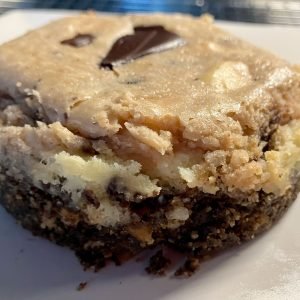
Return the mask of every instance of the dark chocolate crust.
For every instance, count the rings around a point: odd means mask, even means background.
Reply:
[[[110,228],[92,226],[87,223],[81,211],[69,207],[68,194],[61,197],[54,197],[46,190],[50,188],[45,186],[43,190],[33,187],[30,183],[25,181],[20,182],[2,173],[0,183],[0,200],[2,204],[25,228],[30,230],[35,235],[42,236],[60,245],[69,247],[76,253],[84,267],[97,270],[105,266],[106,262],[110,260],[120,264],[138,254],[145,248],[154,247],[158,245],[166,245],[182,252],[187,258],[185,265],[177,271],[175,275],[191,275],[198,266],[201,259],[206,256],[213,255],[221,250],[240,244],[245,241],[253,239],[256,235],[268,229],[286,210],[296,197],[300,187],[296,184],[293,190],[289,190],[283,197],[277,198],[270,194],[258,193],[259,202],[240,201],[222,195],[212,196],[194,192],[189,195],[181,195],[190,200],[185,203],[186,207],[192,210],[192,214],[185,224],[176,229],[164,228],[159,224],[160,220],[157,216],[157,211],[167,211],[172,195],[164,196],[166,200],[162,202],[160,197],[146,199],[140,204],[135,204],[131,211],[140,212],[141,222],[152,226],[154,243],[150,246],[145,245],[130,234],[128,227],[122,226]],[[168,263],[161,253],[152,258],[146,271],[156,274],[163,274]],[[52,226],[43,226],[43,219],[54,219]]]

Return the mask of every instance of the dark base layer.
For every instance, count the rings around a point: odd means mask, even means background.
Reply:
[[[153,212],[145,210],[149,204],[156,209],[163,210],[167,209],[168,204],[158,208],[153,205],[154,198],[144,200],[140,207],[133,209],[145,212],[140,218],[145,222],[149,222],[154,230],[152,236],[155,242],[151,247],[158,245],[166,245],[183,252],[187,258],[185,265],[177,271],[175,275],[191,275],[198,266],[202,258],[254,238],[259,233],[269,228],[286,210],[296,197],[299,188],[295,186],[294,190],[290,190],[284,197],[278,198],[263,193],[259,195],[260,201],[256,203],[239,202],[235,199],[218,196],[214,197],[202,194],[192,197],[186,206],[193,211],[189,220],[182,226],[176,229],[161,229],[159,221],[152,216]],[[67,246],[75,251],[81,262],[87,268],[93,267],[96,271],[104,266],[108,260],[113,260],[116,264],[120,264],[141,252],[146,246],[131,235],[125,227],[113,228],[100,228],[87,224],[81,212],[67,208],[67,195],[62,198],[53,197],[46,191],[40,190],[23,181],[18,183],[14,179],[2,175],[0,182],[0,202],[24,227],[30,230],[33,234],[42,236],[60,245]],[[159,251],[150,261],[150,265],[147,269],[151,274],[163,274],[170,262]],[[53,220],[45,227],[45,220]]]

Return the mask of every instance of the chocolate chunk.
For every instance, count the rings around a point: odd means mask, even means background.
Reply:
[[[66,45],[67,45],[79,48],[82,47],[86,46],[92,43],[95,38],[93,35],[89,34],[77,34],[76,36],[70,39],[65,40],[61,42],[61,44]]]
[[[134,34],[125,36],[117,40],[105,58],[101,61],[100,67],[112,69],[116,66],[127,63],[143,56],[164,51],[180,46],[184,44],[184,40],[176,34],[166,30],[163,26],[150,26],[148,27],[134,27]]]

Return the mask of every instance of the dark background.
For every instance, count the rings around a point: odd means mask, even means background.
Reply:
[[[198,15],[204,12],[209,12],[219,19],[242,21],[251,22],[288,24],[296,24],[300,25],[300,0],[221,0],[131,0],[54,0],[8,0],[4,1],[0,0],[0,14],[15,8],[23,9],[38,8],[43,9],[47,8],[62,9],[73,9],[82,10],[91,9],[110,12],[148,12],[152,11],[175,12],[183,12]]]

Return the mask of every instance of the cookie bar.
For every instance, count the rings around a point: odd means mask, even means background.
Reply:
[[[251,239],[271,226],[293,202],[299,190],[300,135],[300,74],[291,64],[271,54],[237,38],[215,26],[210,16],[198,18],[182,15],[128,15],[108,16],[89,13],[59,20],[0,46],[0,202],[24,227],[61,245],[67,246],[74,250],[85,267],[102,268],[109,259],[119,264],[148,248],[167,246],[183,252],[188,260],[176,275],[189,275],[196,269],[202,258]],[[152,259],[148,271],[157,274],[162,274],[169,263],[160,250]]]

